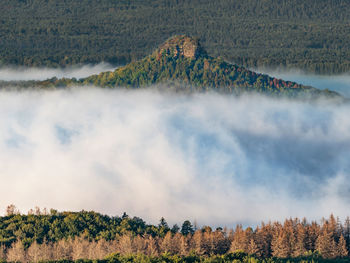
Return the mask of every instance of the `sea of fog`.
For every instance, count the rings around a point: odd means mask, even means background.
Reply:
[[[326,101],[312,104],[251,95],[238,98],[210,93],[186,96],[148,90],[127,91],[83,87],[68,90],[44,91],[0,92],[0,189],[1,195],[0,212],[4,213],[6,205],[14,203],[23,213],[36,206],[66,210],[93,210],[112,215],[121,215],[124,211],[131,215],[139,216],[151,223],[157,223],[163,215],[170,224],[179,223],[187,219],[203,224],[231,226],[236,223],[255,224],[263,220],[282,220],[288,217],[307,217],[311,219],[319,219],[332,213],[343,218],[348,215],[350,196],[350,108],[349,104],[335,105]]]

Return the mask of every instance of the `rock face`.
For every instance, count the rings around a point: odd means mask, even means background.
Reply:
[[[176,36],[169,39],[163,44],[162,44],[156,52],[158,53],[158,57],[163,56],[161,55],[166,54],[175,57],[180,57],[182,56],[188,58],[195,59],[200,55],[204,53],[204,52],[199,43],[199,40],[183,35],[179,35],[181,36]]]

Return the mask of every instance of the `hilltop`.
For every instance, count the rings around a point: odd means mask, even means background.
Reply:
[[[317,97],[323,95],[334,97],[341,97],[337,93],[329,91],[322,91],[315,88],[298,84],[297,83],[274,78],[267,75],[254,72],[240,66],[228,63],[221,58],[215,58],[207,55],[207,53],[200,44],[199,40],[185,35],[179,35],[169,39],[161,45],[152,53],[148,56],[140,60],[116,69],[114,72],[105,72],[82,79],[78,80],[74,79],[51,79],[37,83],[43,87],[58,86],[63,87],[77,85],[90,85],[113,88],[118,87],[137,88],[158,85],[177,91],[190,92],[216,91],[221,93],[238,95],[244,92],[255,92],[270,95],[294,97]]]

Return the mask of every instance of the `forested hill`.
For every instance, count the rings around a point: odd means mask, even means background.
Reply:
[[[40,82],[38,84],[45,87],[61,87],[79,85],[91,85],[103,87],[125,87],[136,88],[156,85],[161,88],[171,89],[176,91],[189,92],[216,91],[221,93],[239,95],[246,92],[252,92],[261,93],[265,95],[284,96],[294,98],[301,98],[310,99],[322,96],[341,98],[337,93],[327,90],[323,91],[309,86],[304,86],[299,84],[270,77],[267,75],[256,73],[245,68],[225,62],[223,59],[210,57],[201,46],[199,40],[183,35],[171,37],[150,55],[141,60],[129,64],[123,67],[118,68],[113,72],[103,72],[98,75],[94,75],[87,78],[78,80],[74,79],[57,79],[55,78]]]
[[[62,66],[80,63],[94,63],[105,61],[117,64],[124,64],[142,58],[167,39],[175,34],[185,34],[199,37],[209,54],[214,57],[221,56],[240,65],[251,67],[262,66],[277,66],[294,67],[320,73],[337,73],[350,71],[350,5],[348,0],[215,0],[79,0],[0,0],[0,64],[5,65],[12,64],[34,66]]]

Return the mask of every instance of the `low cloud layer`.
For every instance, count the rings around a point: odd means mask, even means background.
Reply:
[[[66,77],[67,78],[72,78],[74,77],[78,79],[86,77],[106,71],[111,71],[116,68],[107,63],[102,63],[95,65],[73,66],[65,68],[56,68],[58,69],[50,68],[44,68],[20,67],[0,68],[0,80],[7,81],[15,81],[40,80],[44,80],[55,77],[60,78]]]
[[[181,223],[184,219],[196,220],[199,224],[230,225],[238,222],[248,224],[294,216],[318,219],[332,212],[342,217],[348,215],[350,196],[350,132],[349,105],[334,105],[323,103],[313,105],[254,96],[238,98],[213,94],[204,94],[191,96],[164,94],[148,91],[137,91],[105,90],[94,88],[83,88],[70,90],[41,92],[0,92],[0,187],[2,212],[8,204],[14,203],[23,213],[36,206],[66,210],[94,210],[118,216],[125,211],[130,214],[139,216],[154,224],[163,216],[171,223]]]
[[[350,74],[334,75],[322,75],[308,74],[302,71],[298,70],[282,71],[262,70],[260,71],[264,73],[274,77],[286,80],[292,81],[306,85],[312,86],[319,89],[327,89],[335,91],[348,98],[350,98]]]

